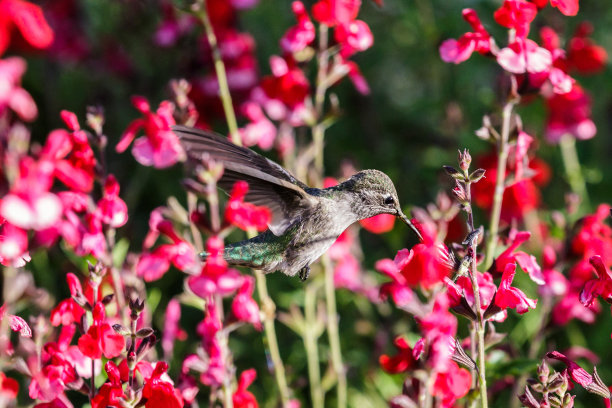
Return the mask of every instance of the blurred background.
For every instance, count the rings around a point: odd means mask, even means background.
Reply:
[[[503,45],[506,29],[494,23],[493,13],[500,5],[500,1],[387,0],[381,5],[364,0],[359,17],[369,25],[374,37],[374,47],[353,57],[370,86],[371,94],[362,96],[347,79],[331,89],[339,98],[341,115],[326,133],[325,166],[327,176],[341,177],[343,163],[351,163],[356,169],[375,168],[386,172],[395,182],[404,207],[424,206],[452,186],[440,166],[456,164],[457,149],[468,148],[475,159],[491,151],[491,145],[475,136],[484,115],[499,112],[503,71],[494,61],[476,54],[460,65],[443,63],[437,49],[446,38],[457,38],[471,28],[461,17],[463,7],[475,8],[488,31]],[[178,166],[164,171],[138,165],[130,153],[116,154],[113,149],[129,122],[139,115],[130,102],[131,95],[144,95],[154,107],[169,96],[169,80],[185,78],[195,83],[214,73],[200,27],[196,25],[166,45],[157,37],[172,5],[157,1],[51,0],[39,2],[56,34],[56,41],[49,51],[27,54],[28,68],[22,83],[38,104],[40,116],[32,125],[33,139],[42,143],[51,129],[63,127],[58,112],[67,108],[83,119],[87,105],[100,105],[106,113],[105,132],[109,140],[108,167],[119,179],[122,195],[130,210],[130,221],[118,234],[129,241],[131,250],[138,251],[147,231],[150,211],[172,195],[185,202],[180,183],[184,171]],[[391,351],[392,340],[396,334],[410,334],[415,325],[411,318],[384,303],[374,304],[361,295],[340,289],[338,299],[343,357],[348,369],[350,406],[381,407],[390,396],[399,394],[404,376],[387,375],[378,367],[378,355]],[[610,136],[612,73],[608,67],[596,75],[576,76],[592,99],[592,117],[598,131],[593,139],[576,143],[594,210],[596,204],[611,201],[612,143]],[[280,54],[279,39],[295,21],[288,0],[265,0],[254,7],[231,15],[238,29],[254,37],[255,70],[259,76],[270,75],[269,56]],[[525,130],[536,138],[536,155],[550,165],[552,178],[541,190],[543,210],[563,209],[569,186],[565,180],[559,148],[543,140],[548,111],[542,98],[533,96],[519,106]],[[549,6],[538,14],[530,36],[537,40],[539,27],[549,25],[559,33],[562,43],[571,38],[578,23],[589,21],[593,26],[592,41],[612,51],[612,7],[605,1],[581,0],[579,15],[570,19]],[[562,349],[570,344],[588,347],[603,359],[599,364],[601,378],[612,384],[609,350],[611,319],[605,307],[596,327],[573,321],[566,330],[552,329],[550,349]],[[276,387],[272,376],[266,374],[264,352],[260,334],[246,326],[232,337],[235,362],[240,371],[254,366],[260,375],[251,389],[265,407]],[[376,260],[394,256],[397,250],[416,243],[408,228],[398,224],[392,231],[378,236],[360,229],[363,254],[362,264],[368,279],[384,281],[372,268]],[[34,257],[32,265],[37,283],[61,300],[69,293],[58,272],[74,270],[60,251]],[[303,343],[291,330],[277,322],[283,357],[291,383],[308,396]],[[183,277],[176,269],[150,285],[151,304],[159,306],[153,320],[157,330],[163,327],[164,308],[170,294],[180,292]],[[301,281],[276,274],[269,276],[270,293],[281,311],[303,300]],[[516,320],[513,315],[499,330],[508,329],[512,347],[520,351],[531,334],[540,329],[537,311]],[[208,100],[199,106],[208,125],[221,134],[228,132],[218,103]],[[192,337],[202,314],[195,310],[186,310],[180,324]],[[176,373],[182,358],[194,344],[180,343],[170,370]],[[492,384],[512,373],[513,367],[491,368]],[[517,286],[534,296],[533,284],[517,274]],[[477,212],[476,224],[487,224],[486,212]],[[323,361],[328,352],[324,343],[319,346]],[[262,153],[278,161],[275,150]],[[315,72],[305,71],[312,81]],[[305,1],[308,10],[315,1]]]

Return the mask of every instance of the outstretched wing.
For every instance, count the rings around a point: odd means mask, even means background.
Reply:
[[[181,126],[172,126],[173,131],[178,137],[189,158],[199,160],[206,154],[212,159],[224,164],[224,173],[218,185],[228,193],[236,181],[243,180],[249,184],[249,191],[244,200],[259,206],[263,205],[269,208],[272,214],[272,220],[269,226],[270,230],[276,235],[281,235],[303,212],[307,208],[313,204],[312,197],[304,190],[308,187],[279,165],[247,148],[236,145],[226,138],[216,134],[198,129]]]

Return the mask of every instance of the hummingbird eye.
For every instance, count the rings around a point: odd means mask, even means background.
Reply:
[[[384,201],[384,204],[387,205],[394,205],[395,201],[393,197],[394,196],[387,196]]]

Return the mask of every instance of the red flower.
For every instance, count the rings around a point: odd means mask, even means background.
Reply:
[[[320,0],[312,6],[312,14],[315,19],[321,23],[331,26],[339,24],[347,23],[354,20],[357,16],[361,4],[361,0]]]
[[[180,391],[174,388],[173,384],[161,378],[161,377],[168,369],[167,363],[163,362],[158,362],[156,365],[150,378],[146,379],[142,393],[143,397],[147,398],[145,405],[146,408],[182,408],[184,404]]]
[[[503,5],[494,14],[495,21],[502,26],[516,30],[517,37],[525,39],[528,33],[530,24],[534,19],[537,13],[537,9],[535,5],[524,0],[504,0]]]
[[[502,203],[502,208],[501,219],[509,222],[513,219],[522,219],[524,214],[538,207],[540,203],[540,195],[537,186],[546,184],[550,176],[550,170],[545,163],[537,159],[533,159],[528,162],[528,167],[531,172],[535,174],[530,178],[518,179],[514,177],[515,182],[505,188]],[[496,179],[497,167],[497,158],[496,154],[490,154],[483,157],[478,160],[478,167],[482,168],[486,170],[486,177],[482,179],[474,185],[472,191],[475,204],[480,207],[489,210],[492,206]],[[507,166],[507,174],[517,171],[517,161],[513,155],[517,151],[511,148],[511,154]]]
[[[301,51],[314,41],[315,37],[315,29],[314,25],[310,19],[302,1],[294,1],[292,4],[292,10],[297,20],[297,24],[289,29],[281,39],[281,47],[285,52],[294,53]]]
[[[245,103],[242,109],[244,114],[251,122],[244,127],[239,129],[242,142],[246,146],[258,145],[262,149],[267,150],[271,149],[274,145],[277,133],[277,130],[273,123],[266,117],[258,103],[250,101]]]
[[[391,214],[381,214],[376,216],[372,217],[359,221],[360,225],[366,230],[375,234],[380,234],[392,231],[396,217]]]
[[[293,110],[303,105],[305,99],[310,92],[309,83],[303,72],[291,60],[287,60],[277,56],[270,57],[270,64],[272,71],[272,76],[267,76],[262,79],[261,83],[261,87],[265,94],[270,99],[282,102],[289,110]],[[272,119],[279,119],[285,115],[272,114],[268,112]]]
[[[113,361],[108,361],[105,366],[105,369],[109,382],[104,383],[100,388],[98,392],[92,400],[92,408],[117,407],[118,408],[123,406],[122,399],[126,397],[125,393],[123,391],[119,370]]]
[[[248,183],[241,180],[234,183],[230,197],[225,209],[225,218],[227,222],[244,230],[254,229],[258,231],[262,231],[266,230],[271,219],[271,215],[270,211],[267,207],[259,206],[244,201],[249,189]]]
[[[448,250],[443,244],[436,241],[435,235],[435,231],[428,231],[422,230],[423,242],[414,246],[410,251],[402,263],[401,273],[412,288],[419,285],[426,289],[431,287],[440,282],[449,274],[452,268],[450,262]]]
[[[369,27],[366,23],[360,20],[355,20],[353,21],[339,25],[334,32],[334,37],[341,47],[340,52],[341,56],[345,58],[349,57],[357,52],[364,51],[371,47],[373,43],[373,36]]]
[[[18,382],[12,378],[6,377],[4,373],[0,371],[0,401],[4,399],[10,400],[11,399],[16,399],[18,394],[19,386]]]
[[[78,347],[84,355],[93,359],[100,359],[102,354],[107,358],[112,358],[120,355],[124,348],[125,344],[125,340],[123,336],[115,332],[108,323],[105,322],[105,314],[104,305],[99,302],[94,306],[93,315],[93,324],[88,330],[86,334],[81,337],[78,342]]]
[[[606,204],[600,204],[595,213],[585,216],[579,223],[579,229],[571,242],[571,249],[573,253],[579,255],[584,259],[588,259],[595,255],[601,256],[603,263],[607,266],[612,266],[612,228],[603,222],[610,216],[611,207]]]
[[[31,45],[36,48],[43,49],[51,45],[54,38],[53,32],[46,21],[41,8],[37,5],[21,0],[0,0],[0,56],[4,53],[9,46],[11,33],[16,27],[24,39]]]
[[[134,142],[132,153],[138,162],[145,166],[153,166],[157,168],[169,167],[179,161],[184,160],[185,154],[176,135],[171,131],[171,126],[176,124],[173,116],[174,106],[168,101],[161,102],[157,111],[152,113],[149,103],[144,97],[134,96],[132,102],[136,109],[142,113],[144,117],[133,121],[129,124],[116,147],[117,152],[121,153],[127,149],[140,129],[144,128],[145,136],[139,138]]]
[[[528,273],[531,279],[536,283],[540,285],[544,285],[544,277],[535,257],[522,251],[515,251],[519,246],[530,238],[531,233],[527,231],[520,231],[512,230],[509,237],[510,241],[510,244],[496,259],[493,266],[495,272],[502,274],[506,269],[507,265],[517,263],[524,271]]]
[[[606,50],[602,47],[594,44],[588,37],[593,32],[593,28],[588,22],[583,22],[578,27],[574,36],[569,42],[567,60],[569,67],[575,69],[581,73],[586,74],[591,74],[599,72],[606,67],[607,54]]]
[[[256,377],[256,372],[253,368],[242,372],[238,381],[237,389],[233,395],[232,399],[234,407],[239,408],[258,408],[259,406],[253,394],[246,389],[252,384]]]
[[[394,341],[394,345],[398,350],[398,354],[392,357],[388,355],[384,354],[379,357],[379,363],[383,370],[391,374],[395,374],[406,371],[414,365],[415,359],[413,355],[413,351],[406,340],[402,337],[398,336]]]
[[[447,371],[437,372],[433,385],[432,394],[442,399],[442,403],[444,407],[451,407],[457,399],[461,398],[467,394],[471,387],[471,374],[467,369],[461,368],[452,360],[448,365]]]
[[[259,307],[257,303],[252,297],[254,289],[254,278],[250,276],[244,276],[242,284],[232,302],[232,312],[238,319],[238,320],[250,323],[255,327],[255,329],[260,331],[262,330]]]
[[[10,57],[0,61],[0,78],[2,78],[2,83],[0,87],[0,114],[4,113],[5,110],[11,108],[23,121],[31,121],[35,119],[38,113],[37,107],[32,97],[26,90],[21,87],[21,78],[25,72],[26,68],[26,61],[19,57]],[[2,40],[1,36],[2,24],[0,16],[0,49],[2,46]],[[0,14],[1,12],[1,4],[0,6]]]
[[[612,301],[612,275],[603,262],[601,256],[593,256],[589,260],[597,275],[598,279],[589,280],[585,285],[580,295],[580,299],[581,303],[588,307],[592,305],[595,299],[600,296],[610,304]]]
[[[535,309],[537,303],[537,299],[530,299],[519,289],[511,286],[516,270],[516,264],[507,264],[503,273],[499,288],[495,297],[495,305],[502,309],[511,308],[515,308],[520,315],[526,312],[530,309]]]
[[[557,7],[561,13],[567,16],[574,16],[578,13],[579,9],[579,0],[551,0],[551,7]]]
[[[558,143],[564,135],[571,135],[580,140],[586,140],[594,137],[597,131],[596,127],[591,118],[591,101],[589,96],[579,85],[575,84],[572,88],[570,92],[562,94],[555,94],[550,98],[547,99],[548,116],[546,128],[546,138],[551,143]]]
[[[465,8],[462,13],[463,17],[472,27],[474,31],[462,35],[458,40],[452,39],[448,39],[443,42],[439,49],[440,54],[443,61],[458,64],[468,59],[474,51],[484,55],[490,53],[490,36],[482,24],[475,11],[472,9]]]

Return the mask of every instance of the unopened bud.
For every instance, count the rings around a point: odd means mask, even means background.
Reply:
[[[485,172],[487,172],[483,169],[479,168],[470,174],[469,179],[472,183],[475,183],[479,181],[485,176]]]
[[[548,366],[545,362],[544,359],[541,364],[537,367],[538,378],[541,383],[546,384],[548,383],[548,379],[550,374],[550,370]]]
[[[101,300],[102,304],[107,305],[111,303],[114,297],[114,294],[112,293],[107,295]]]
[[[611,397],[610,389],[606,386],[598,375],[596,367],[594,367],[594,372],[593,377],[594,381],[586,386],[585,387],[586,390],[607,399]]]
[[[518,396],[519,399],[524,406],[528,408],[540,408],[540,404],[539,403],[532,394],[529,389],[529,387],[525,387],[525,393],[521,395]]]
[[[127,328],[120,324],[113,324],[112,327],[115,332],[123,336],[128,336],[130,335],[130,331]]]
[[[151,336],[154,332],[155,331],[151,328],[147,327],[147,328],[140,329],[136,334],[137,337],[140,338],[145,338]]]
[[[99,138],[102,134],[102,129],[105,122],[104,111],[101,106],[87,106],[86,121],[87,124]]]
[[[447,165],[443,165],[442,167],[449,176],[457,180],[459,180],[463,181],[464,177],[462,173],[453,167]]]
[[[465,172],[469,169],[472,159],[467,149],[463,149],[465,150],[463,152],[459,151],[459,160],[458,158],[459,164],[461,169]]]

